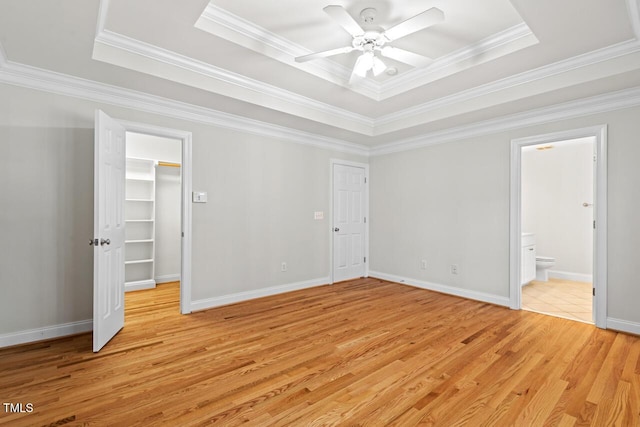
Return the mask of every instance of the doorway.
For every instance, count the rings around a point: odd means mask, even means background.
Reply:
[[[527,230],[523,229],[523,150],[534,150],[538,148],[545,150],[553,150],[547,147],[566,141],[590,138],[595,148],[593,156],[593,201],[585,200],[581,202],[579,208],[589,210],[588,214],[592,216],[592,231],[593,246],[592,271],[593,319],[597,327],[606,328],[606,270],[607,266],[606,255],[606,206],[607,202],[606,185],[607,181],[606,164],[606,126],[579,129],[512,140],[511,149],[510,242],[510,293],[511,309],[522,309],[522,283],[530,279],[523,276],[531,273],[531,268],[526,266],[532,262],[525,257],[523,244],[531,245],[531,234],[523,235]],[[559,277],[561,281],[572,277]],[[548,255],[540,252],[540,256]]]
[[[522,196],[521,225],[523,239],[522,282],[522,309],[582,322],[593,323],[592,273],[593,269],[593,192],[595,149],[595,137],[577,139],[521,147],[521,192]]]
[[[179,253],[180,261],[179,279],[180,283],[180,313],[185,314],[191,313],[191,246],[192,236],[191,213],[192,173],[192,137],[190,132],[119,120],[118,122],[125,128],[127,138],[132,134],[142,135],[147,137],[178,141],[180,162],[180,215],[181,240]]]

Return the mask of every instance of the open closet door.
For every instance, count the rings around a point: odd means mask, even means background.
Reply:
[[[101,111],[97,109],[95,121],[94,218],[94,237],[91,242],[94,247],[94,297],[93,320],[93,351],[98,352],[124,325],[124,246],[125,220],[124,216],[125,152],[125,128]]]

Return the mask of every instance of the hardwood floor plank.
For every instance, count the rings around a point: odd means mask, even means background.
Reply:
[[[226,426],[359,425],[509,426],[514,425],[640,425],[640,337],[600,330],[591,325],[486,304],[375,279],[366,278],[253,300],[186,315],[179,315],[179,283],[161,284],[156,289],[126,293],[126,327],[98,354],[92,353],[90,334],[0,349],[0,398],[3,402],[33,404],[33,413],[10,412],[0,408],[0,426],[61,425],[193,426],[217,424]]]

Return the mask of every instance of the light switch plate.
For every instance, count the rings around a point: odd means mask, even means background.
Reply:
[[[206,203],[207,201],[207,192],[203,192],[195,191],[192,194],[192,202],[195,203]]]
[[[320,211],[316,211],[315,213],[314,211],[314,220],[320,220],[324,219],[324,212]]]

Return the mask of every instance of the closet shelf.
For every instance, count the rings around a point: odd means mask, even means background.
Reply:
[[[129,223],[150,223],[155,221],[152,219],[128,219],[130,220],[125,220],[125,222]]]
[[[140,177],[130,176],[126,176],[125,179],[131,181],[139,181],[154,182],[155,180],[154,178],[148,177]]]
[[[135,260],[125,261],[125,265],[141,264],[148,263],[153,263],[154,260],[152,259],[141,259],[139,260]]]
[[[143,199],[137,198],[139,199],[133,198],[126,198],[128,199],[124,199],[128,202],[154,202],[154,200],[152,199]]]

